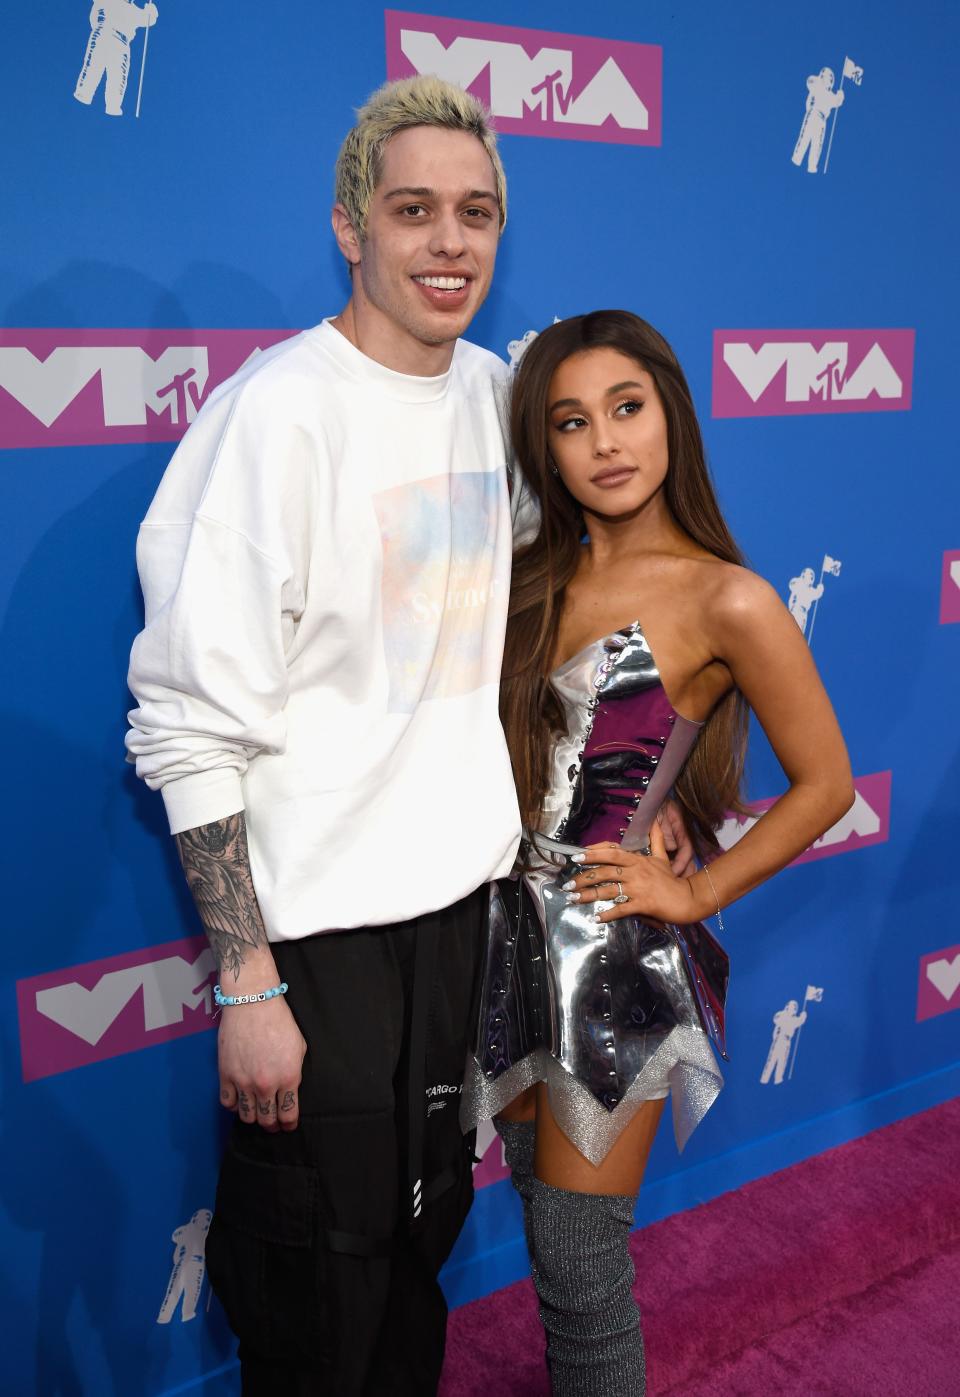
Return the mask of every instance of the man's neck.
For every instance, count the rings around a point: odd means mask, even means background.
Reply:
[[[437,377],[447,372],[452,361],[456,340],[435,345],[419,341],[406,330],[380,313],[364,306],[352,296],[341,313],[332,319],[331,324],[351,343],[369,358],[396,372],[421,377]]]

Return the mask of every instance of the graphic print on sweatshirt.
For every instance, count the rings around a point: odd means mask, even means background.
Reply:
[[[497,647],[483,645],[487,607],[499,584],[493,575],[499,496],[497,472],[456,472],[397,486],[373,497],[383,546],[382,591],[384,646],[390,686],[388,708],[393,713],[411,713],[421,701],[464,695],[498,679]]]

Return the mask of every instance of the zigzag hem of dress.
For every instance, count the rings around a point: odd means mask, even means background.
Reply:
[[[493,1118],[521,1093],[541,1080],[547,1083],[552,1114],[575,1147],[591,1164],[599,1165],[645,1101],[671,1097],[674,1132],[678,1150],[682,1151],[689,1137],[715,1101],[724,1082],[706,1035],[694,1027],[676,1026],[645,1065],[619,1103],[611,1111],[598,1102],[591,1090],[576,1078],[546,1048],[537,1048],[495,1079],[487,1078],[472,1055],[468,1059],[460,1115],[463,1131],[473,1130],[482,1120]]]

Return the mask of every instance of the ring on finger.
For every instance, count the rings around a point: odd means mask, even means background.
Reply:
[[[621,905],[629,901],[629,895],[625,894],[621,882],[617,881],[618,894],[613,900],[615,904]]]

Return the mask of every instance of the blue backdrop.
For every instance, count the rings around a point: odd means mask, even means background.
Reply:
[[[680,1160],[667,1130],[657,1144],[639,1214],[649,1221],[954,1094],[960,1085],[956,824],[960,768],[951,716],[960,677],[960,544],[953,423],[957,194],[949,179],[958,97],[948,61],[960,38],[957,7],[859,0],[807,6],[600,3],[421,0],[420,11],[460,22],[461,43],[426,18],[393,20],[392,76],[407,32],[433,33],[442,64],[474,64],[477,88],[500,105],[512,208],[493,290],[471,336],[499,353],[554,318],[600,306],[628,306],[672,340],[692,383],[724,505],[753,566],[776,586],[808,636],[849,742],[860,797],[851,819],[808,858],[729,912],[727,938],[733,961],[728,1087]],[[133,560],[135,532],[192,406],[183,382],[201,392],[266,340],[337,311],[349,289],[328,228],[332,163],[353,109],[389,72],[384,12],[379,6],[162,1],[148,41],[129,5],[57,0],[39,23],[26,5],[7,15],[0,90],[6,132],[0,177],[0,434],[5,545],[0,565],[5,752],[2,1211],[0,1301],[8,1332],[6,1391],[153,1395],[187,1389],[219,1369],[231,1385],[232,1342],[203,1277],[202,1246],[223,1123],[216,1102],[207,964],[160,806],[123,765],[126,655],[142,620]],[[478,1201],[446,1275],[451,1300],[462,1302],[524,1272],[517,1214],[493,1144],[478,1172]],[[785,782],[761,735],[751,744],[750,795],[772,799]],[[563,128],[563,108],[584,89],[579,121]],[[166,346],[178,347],[167,376],[149,371]],[[184,368],[182,346],[201,346],[200,369]]]

